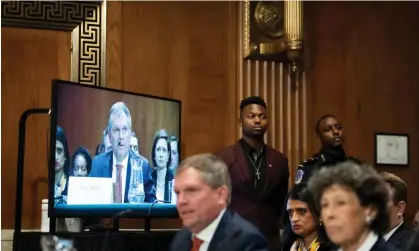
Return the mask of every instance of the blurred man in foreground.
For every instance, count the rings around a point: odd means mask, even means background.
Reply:
[[[230,179],[227,167],[222,161],[210,154],[203,154],[193,156],[181,162],[177,170],[174,189],[177,196],[177,208],[184,226],[177,234],[174,238],[170,250],[175,251],[187,251],[191,250],[208,251],[224,250],[233,251],[253,251],[260,250],[267,251],[267,244],[262,234],[253,225],[242,218],[237,214],[227,209],[227,206],[230,201],[231,189]]]

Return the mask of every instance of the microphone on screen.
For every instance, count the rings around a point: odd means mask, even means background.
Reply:
[[[150,205],[149,210],[145,219],[145,232],[150,232],[151,230],[151,221],[150,223],[151,213],[152,209],[156,203],[160,202],[163,203],[170,203],[168,204],[172,203],[170,201],[160,200],[156,200]]]
[[[148,212],[147,217],[148,219],[151,215],[151,212],[153,207],[154,207],[155,204],[160,202],[161,203],[170,203],[168,204],[172,203],[170,201],[160,200],[155,200],[151,205]]]

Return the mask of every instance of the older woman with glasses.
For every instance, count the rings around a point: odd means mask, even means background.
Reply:
[[[331,241],[340,247],[338,251],[395,251],[382,238],[383,234],[387,231],[389,223],[389,218],[387,210],[388,191],[384,183],[375,170],[371,167],[358,164],[354,162],[344,162],[333,166],[321,169],[310,180],[308,184],[308,188],[317,206],[320,210],[321,217],[327,234]]]

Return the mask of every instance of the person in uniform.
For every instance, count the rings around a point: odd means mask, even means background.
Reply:
[[[320,141],[322,146],[319,152],[299,165],[297,170],[295,184],[303,182],[308,182],[309,178],[313,175],[313,172],[321,167],[334,165],[341,162],[350,160],[360,164],[364,162],[353,156],[347,156],[343,147],[344,143],[344,133],[342,125],[334,115],[329,114],[321,117],[317,122],[315,128],[316,136]]]

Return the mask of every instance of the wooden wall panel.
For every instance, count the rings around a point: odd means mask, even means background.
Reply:
[[[26,110],[32,108],[50,108],[51,78],[70,79],[70,58],[71,34],[67,32],[26,29],[2,27],[2,51],[1,55],[2,59],[1,110],[2,114],[1,139],[2,146],[1,150],[2,212],[2,229],[10,229],[14,227],[16,179],[18,136],[18,125],[21,114]],[[41,221],[41,200],[48,197],[47,176],[48,178],[47,138],[49,133],[50,121],[48,115],[35,115],[27,119],[23,200],[23,210],[22,229],[39,229]]]
[[[181,152],[182,158],[202,152],[213,152],[235,141],[237,127],[235,109],[237,105],[235,97],[236,79],[236,59],[235,50],[237,42],[236,20],[237,4],[230,2],[108,2],[107,63],[107,87],[179,99],[182,101],[182,135]],[[152,228],[177,228],[181,225],[178,220],[152,220]],[[122,228],[139,228],[143,226],[141,221],[127,220],[120,223]]]
[[[269,128],[265,138],[266,143],[286,155],[289,159],[290,173],[290,185],[292,185],[295,179],[295,173],[298,165],[308,154],[307,129],[307,101],[308,95],[305,80],[305,73],[301,72],[292,73],[290,64],[277,62],[254,60],[243,60],[243,39],[242,35],[243,31],[243,11],[240,11],[238,18],[240,22],[237,36],[241,39],[239,43],[237,53],[239,62],[237,71],[239,75],[238,79],[236,96],[238,105],[243,98],[253,95],[261,96],[267,104],[268,108]],[[237,130],[237,138],[241,137],[241,131]],[[239,114],[239,108],[237,104],[236,114]],[[239,6],[241,10],[244,7]]]
[[[312,115],[309,124],[314,125],[316,119],[326,113],[336,114],[343,123],[346,135],[346,149],[349,154],[356,155],[374,165],[374,132],[405,133],[410,134],[410,164],[408,168],[386,167],[376,167],[380,171],[392,172],[404,179],[408,185],[408,199],[407,216],[409,224],[413,213],[419,208],[419,154],[419,87],[418,82],[419,48],[417,44],[419,37],[417,30],[419,26],[419,2],[305,2],[307,24],[307,83],[311,90],[312,100],[309,111]],[[311,152],[317,151],[319,147],[318,141],[312,139]]]

